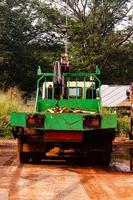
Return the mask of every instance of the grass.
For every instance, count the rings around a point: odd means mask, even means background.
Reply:
[[[114,110],[110,108],[102,107],[101,113],[104,115],[106,115],[114,113]]]
[[[128,136],[131,128],[130,125],[130,118],[129,117],[125,115],[126,116],[120,116],[122,115],[118,116],[118,127],[117,128],[118,136]]]
[[[24,103],[23,94],[20,90],[15,87],[14,88],[10,88],[8,91],[4,92],[5,91],[0,91],[0,136],[8,138],[12,138],[11,132],[10,121],[10,116],[11,112],[28,112],[33,111],[34,108],[28,106]]]

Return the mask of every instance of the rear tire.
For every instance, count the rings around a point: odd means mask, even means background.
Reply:
[[[29,162],[30,158],[30,153],[24,152],[19,152],[19,159],[21,163],[25,164]]]
[[[105,153],[101,153],[100,158],[100,164],[104,166],[109,166],[109,164],[111,160],[111,153],[109,152],[103,152]]]
[[[37,163],[41,162],[42,157],[41,153],[36,152],[32,152],[31,154],[31,158],[33,163]]]
[[[109,166],[109,164],[111,160],[111,153],[109,152],[91,152],[89,153],[88,154],[88,160],[90,164],[97,165],[97,164],[100,165],[105,166]]]
[[[84,132],[83,139],[83,152],[88,152],[89,158],[90,156],[90,161],[93,163],[99,164],[104,166],[108,166],[111,160],[112,144],[112,140],[114,139],[115,135],[115,130],[113,129],[100,129],[98,130],[94,130],[86,132]]]

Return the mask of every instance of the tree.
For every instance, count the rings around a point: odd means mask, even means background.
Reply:
[[[67,0],[68,4],[67,8],[65,4],[66,0],[51,0],[47,1],[31,0],[0,0],[0,65],[2,73],[0,75],[0,88],[6,88],[13,85],[16,85],[22,89],[30,91],[35,88],[35,83],[37,66],[40,65],[43,67],[43,71],[47,71],[52,70],[53,61],[56,59],[63,50],[64,46],[63,42],[64,34],[62,30],[65,24],[66,15],[65,14],[67,10],[68,16],[68,43],[70,58],[70,64],[74,66],[72,70],[79,70],[83,67],[85,71],[90,71],[93,66],[97,64],[102,67],[102,77],[105,83],[106,82],[124,83],[129,76],[130,78],[129,82],[133,76],[133,72],[131,69],[132,57],[131,55],[133,26],[132,25],[132,15],[131,17],[132,8],[131,1],[123,0]],[[119,24],[125,22],[125,27],[120,28]],[[125,72],[121,79],[118,76]],[[108,77],[108,73],[112,73],[112,75]]]
[[[97,64],[102,67],[102,76],[105,81],[108,81],[104,78],[107,76],[108,68],[115,73],[115,69],[116,67],[119,75],[124,70],[120,67],[127,68],[131,66],[127,66],[128,61],[131,62],[131,58],[128,53],[131,45],[133,33],[132,14],[132,7],[133,9],[132,1],[120,0],[67,0],[68,5],[69,29],[69,51],[72,56],[72,63],[76,66],[83,66],[87,71],[91,69],[91,65],[92,66]],[[54,3],[60,5],[65,11],[65,0],[55,0]],[[122,52],[128,56],[126,58],[127,62],[123,63],[121,57]],[[109,81],[115,80],[115,83],[122,80],[114,78]],[[133,72],[130,70],[126,71],[130,71],[133,76]],[[124,22],[125,26],[121,24]],[[112,75],[115,76],[115,74]]]
[[[47,67],[51,66],[53,61],[53,57],[59,52],[61,44],[60,45],[58,41],[58,37],[54,33],[54,28],[49,22],[55,14],[53,9],[50,8],[45,4],[40,3],[40,1],[30,0],[25,1],[23,0],[4,0],[0,2],[0,65],[3,72],[0,76],[0,88],[8,88],[9,86],[16,85],[24,90],[32,90],[35,86],[36,82],[35,84],[37,66],[41,64],[44,68],[44,70],[48,70]],[[50,52],[54,52],[50,55],[49,57]]]

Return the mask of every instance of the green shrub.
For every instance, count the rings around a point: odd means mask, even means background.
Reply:
[[[119,116],[118,119],[118,125],[117,129],[118,135],[126,135],[127,136],[129,134],[130,130],[130,118],[127,116]]]
[[[130,131],[130,119],[127,115],[123,116],[122,114],[118,114],[117,117],[118,121],[117,119],[117,136],[128,136]],[[115,112],[116,114],[116,111],[114,109],[110,108],[102,108],[102,114],[106,115],[107,113],[107,115]]]
[[[17,112],[32,111],[30,110],[32,109],[25,104],[24,105],[24,101],[22,97],[23,95],[24,94],[20,91],[15,87],[16,88],[12,88],[5,92],[4,91],[0,91],[0,136],[11,137],[10,117],[11,112]]]
[[[111,108],[102,107],[102,114],[105,115],[111,114],[115,112],[115,110]]]

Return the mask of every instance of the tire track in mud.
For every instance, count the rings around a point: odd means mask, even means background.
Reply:
[[[81,182],[85,190],[88,195],[89,198],[93,200],[115,200],[117,199],[117,195],[116,194],[110,187],[110,186],[105,183],[99,175],[100,173],[101,175],[100,167],[91,167],[81,170],[77,170],[77,173],[79,173],[80,179]],[[104,171],[102,171],[102,174],[107,173]]]
[[[94,176],[90,176],[88,177],[85,176],[81,178],[81,182],[85,190],[88,195],[88,197],[92,200],[109,200],[111,199],[109,194],[106,191],[99,183],[100,182],[97,182],[95,177]]]
[[[107,167],[107,168],[99,166],[100,167],[92,166],[80,166],[80,161],[76,166],[74,161],[70,164],[71,163],[58,162],[54,161],[51,165],[49,162],[45,161],[40,164],[36,165],[31,164],[25,165],[18,163],[17,152],[10,144],[9,150],[6,144],[2,144],[5,145],[5,150],[2,146],[0,153],[0,161],[3,161],[0,164],[1,178],[0,182],[1,184],[0,188],[0,192],[5,189],[8,193],[8,200],[75,200],[126,200],[133,200],[133,174],[128,172],[121,172],[116,169],[112,169],[111,167]],[[1,199],[0,195],[0,200],[6,200],[5,198]]]
[[[41,199],[56,200],[69,199],[70,193],[74,192],[76,187],[80,186],[79,188],[83,187],[85,191],[88,196],[84,199],[97,200],[117,200],[121,199],[126,200],[132,200],[131,195],[128,199],[126,195],[120,195],[119,190],[115,185],[115,181],[119,181],[119,174],[121,177],[125,177],[125,173],[123,174],[120,172],[113,172],[107,168],[97,167],[79,168],[81,167],[76,168],[67,166],[64,167],[59,165],[50,166],[38,165],[19,165],[13,175],[11,182],[14,186],[13,188],[10,188],[9,194],[10,200],[19,200],[17,199],[24,200],[24,199],[31,200]],[[62,187],[60,183],[64,184],[65,181],[67,185]],[[67,183],[71,175],[71,182]],[[41,189],[42,188],[43,192],[41,194]],[[65,180],[62,182],[62,178]],[[48,185],[52,183],[52,186]],[[78,175],[79,179],[76,178]],[[58,184],[56,185],[55,180]],[[41,196],[39,197],[40,192]],[[85,192],[81,190],[83,193]]]
[[[17,155],[13,155],[6,161],[5,161],[3,165],[6,166],[10,166],[13,165],[11,166],[16,165],[14,161],[17,159]]]
[[[59,165],[52,166],[32,165],[26,165],[21,166],[20,170],[16,172],[16,175],[14,172],[15,179],[13,183],[17,185],[13,188],[15,189],[10,189],[10,200],[21,200],[43,200],[41,199],[48,200],[74,200],[72,199],[81,200],[89,200],[89,199],[80,181],[80,179],[77,173],[71,172],[67,169],[67,167],[63,168]]]
[[[0,140],[0,166],[9,166],[15,164],[13,165],[17,165],[15,163],[17,156],[17,146],[16,141],[9,140],[5,141],[7,140]]]
[[[15,200],[14,195],[17,191],[18,183],[19,178],[21,173],[22,167],[21,165],[18,165],[17,152],[17,145],[16,141],[12,140],[1,140],[0,143],[0,170],[2,174],[1,175],[0,189],[3,191],[5,191],[6,196],[7,194],[7,199],[4,199],[4,195],[3,197],[0,197],[0,200],[11,200],[9,199]]]
[[[115,199],[126,200],[132,200],[133,198],[133,174],[128,172],[123,172],[107,170],[107,172],[105,169],[105,172],[101,167],[100,171],[102,172],[98,174],[100,175],[98,175],[103,182],[110,187],[111,190],[116,194],[117,194],[117,198]]]
[[[122,195],[121,193],[122,191],[123,185],[125,188],[124,182],[121,184],[121,188],[118,187],[117,189],[116,184],[118,181],[120,182],[121,177],[124,177],[124,181],[125,180],[125,173],[124,173],[117,171],[112,171],[112,169],[108,167],[104,167],[99,166],[95,167],[86,167],[82,169],[80,168],[75,169],[74,171],[78,173],[80,177],[81,182],[90,199],[95,200],[117,200],[121,199],[126,200],[132,200],[131,196],[133,196],[131,193],[131,192],[133,189],[133,187],[128,189],[129,199],[126,193]],[[128,184],[129,177],[129,173],[126,173],[128,178],[127,182]],[[130,184],[133,186],[133,182],[132,180]],[[117,184],[118,186],[119,184],[119,183]],[[122,190],[121,191],[121,192],[118,191]],[[123,197],[124,195],[124,199]]]
[[[16,166],[14,171],[12,175],[12,177],[10,181],[9,189],[8,196],[9,200],[18,200],[17,196],[18,198],[19,186],[19,180],[22,172],[23,166],[22,164],[18,164],[20,165]]]

